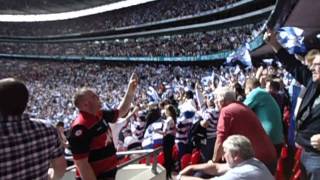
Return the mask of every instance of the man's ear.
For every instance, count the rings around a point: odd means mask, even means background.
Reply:
[[[235,153],[233,156],[234,161],[238,162],[242,160],[239,154],[240,153]]]

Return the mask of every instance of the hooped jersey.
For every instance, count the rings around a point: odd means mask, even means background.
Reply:
[[[116,169],[117,162],[116,151],[112,138],[112,132],[110,128],[108,122],[112,123],[117,121],[118,115],[118,110],[109,111],[101,110],[97,116],[81,111],[78,116],[72,124],[71,135],[70,133],[69,141],[72,153],[75,160],[79,160],[87,157],[89,162],[97,178],[115,177]],[[76,175],[77,179],[80,179],[80,175],[78,167],[77,168]]]

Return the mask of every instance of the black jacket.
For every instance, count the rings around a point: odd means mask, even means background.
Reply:
[[[302,101],[298,111],[297,118],[296,116],[297,122],[297,127],[296,142],[300,145],[307,151],[311,151],[316,152],[320,154],[320,152],[313,148],[310,143],[310,139],[312,135],[320,133],[320,104],[312,108],[314,101],[320,94],[319,82],[312,81],[312,74],[308,67],[304,65],[292,55],[288,54],[286,50],[282,49],[278,51],[277,56],[288,72],[290,72],[297,81],[302,84],[306,87],[306,91],[302,97]]]

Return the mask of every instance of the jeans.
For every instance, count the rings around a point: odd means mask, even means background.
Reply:
[[[307,177],[304,177],[309,180],[320,180],[320,154],[318,153],[313,152],[309,152],[303,151],[301,157],[301,163],[303,167],[303,175]]]

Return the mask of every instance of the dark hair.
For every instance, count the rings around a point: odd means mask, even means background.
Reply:
[[[241,85],[239,83],[235,83],[237,84],[233,84],[235,85],[233,86],[236,94],[236,99],[241,102],[244,100],[246,95],[245,96],[245,92]]]
[[[159,106],[161,109],[165,108],[166,105],[170,104],[169,100],[167,99],[164,100],[159,103]]]
[[[64,127],[64,122],[60,121],[58,123],[57,121],[56,127]]]
[[[185,95],[186,99],[193,99],[193,92],[190,90],[189,90],[185,92]]]
[[[165,107],[165,111],[168,112],[176,124],[177,114],[175,107],[172,105],[168,105]]]
[[[1,112],[3,116],[16,115],[22,115],[22,114],[26,108],[29,96],[28,90],[27,89],[25,85],[20,81],[16,79],[12,78],[6,78],[0,80],[0,112]]]
[[[146,124],[145,128],[146,126],[145,130],[147,129],[149,125],[155,122],[161,118],[161,114],[160,109],[156,108],[158,109],[151,109],[146,115]]]
[[[272,80],[271,82],[270,80],[270,88],[276,91],[280,91],[281,87],[280,83],[276,81]]]

